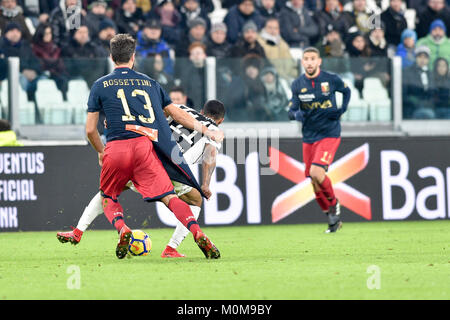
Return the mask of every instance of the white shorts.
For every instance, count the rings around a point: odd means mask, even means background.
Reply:
[[[171,181],[174,187],[174,190],[177,196],[179,197],[190,192],[192,189],[192,187],[173,180]],[[132,182],[133,181],[130,181],[125,185],[133,191],[137,193],[139,193]]]

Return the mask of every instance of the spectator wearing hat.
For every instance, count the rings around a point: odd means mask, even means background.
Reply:
[[[280,24],[278,18],[268,18],[265,23],[264,27],[259,34],[257,38],[258,42],[264,50],[267,59],[275,68],[278,74],[282,77],[288,79],[294,79],[298,76],[297,65],[290,53],[288,44],[283,39],[280,34]]]
[[[50,79],[54,80],[58,89],[61,93],[64,101],[67,101],[67,96],[69,76],[61,56],[61,50],[53,41],[52,29],[50,23],[44,23],[39,25],[33,37],[32,49],[35,56],[40,60],[41,66],[41,70],[49,73]]]
[[[110,53],[110,41],[117,33],[116,26],[114,22],[110,19],[109,18],[105,18],[100,22],[97,35],[95,41],[98,46],[101,50],[102,52],[102,56],[108,57]]]
[[[22,37],[28,41],[31,41],[32,37],[31,33],[26,23],[25,18],[23,14],[23,9],[18,5],[17,0],[0,0],[0,36],[6,33],[5,31],[6,27],[9,23],[13,22],[19,26],[22,33]]]
[[[199,42],[206,45],[207,41],[207,36],[206,32],[207,28],[207,24],[205,20],[199,17],[190,21],[188,26],[189,28],[188,32],[186,36],[182,37],[178,43],[175,48],[175,53],[176,57],[188,57],[189,55],[188,49],[191,44],[195,42]]]
[[[165,71],[169,74],[173,74],[173,62],[170,56],[170,47],[166,41],[162,37],[162,27],[160,22],[156,19],[152,19],[147,21],[142,30],[138,32],[137,36],[137,40],[136,53],[138,59],[137,63],[140,70],[144,70],[141,68],[151,68],[147,65],[152,63],[148,58],[156,54],[160,54],[164,60]]]
[[[439,19],[443,21],[446,27],[447,37],[450,37],[450,10],[448,4],[446,4],[445,0],[428,0],[427,5],[425,8],[417,12],[416,19],[416,28],[415,30],[419,39],[425,37],[429,32],[431,23],[436,20]]]
[[[242,28],[242,35],[240,39],[235,43],[231,49],[230,56],[234,58],[241,58],[249,54],[257,55],[262,58],[267,58],[263,47],[257,42],[258,36],[258,29],[256,24],[252,21],[248,21]]]
[[[206,101],[206,83],[205,79],[206,73],[206,46],[200,42],[194,42],[188,47],[189,57],[187,61],[183,59],[181,62],[183,66],[180,70],[180,75],[181,85],[186,91],[187,96],[191,99],[194,106],[199,110],[203,106]],[[177,60],[178,63],[181,60]]]
[[[403,91],[403,119],[431,119],[435,118],[435,113],[433,109],[432,101],[434,84],[433,81],[429,66],[430,54],[430,49],[425,46],[418,46],[415,51],[415,63],[411,66],[405,69],[403,73]]]
[[[61,48],[68,44],[71,40],[74,30],[79,26],[85,24],[85,18],[82,13],[82,9],[81,0],[61,0],[58,7],[57,7],[51,12],[49,20],[52,26],[53,34],[53,39],[56,44]]]
[[[2,50],[5,58],[14,57],[18,57],[20,60],[20,84],[27,94],[28,101],[33,101],[35,104],[35,114],[37,123],[41,123],[42,121],[38,107],[37,107],[35,94],[37,89],[37,84],[41,71],[41,67],[39,61],[33,53],[30,43],[25,39],[22,38],[22,33],[21,26],[17,23],[11,22],[4,28],[4,36],[0,40]]]
[[[227,26],[227,38],[229,42],[233,44],[238,41],[242,34],[244,25],[249,21],[253,21],[257,28],[257,31],[262,28],[264,23],[264,19],[259,12],[255,7],[254,0],[240,0],[239,4],[232,6],[227,13],[224,19],[224,22]]]
[[[115,14],[115,22],[117,26],[118,33],[127,33],[135,37],[138,31],[140,30],[144,23],[144,18],[143,13],[141,9],[137,7],[136,0],[123,0],[120,8]]]
[[[162,30],[162,36],[168,44],[172,46],[176,46],[178,42],[182,39],[183,31],[180,27],[181,20],[181,16],[177,8],[172,0],[157,0],[157,6],[152,9],[147,15],[147,19],[157,19],[161,22]]]
[[[450,57],[450,39],[446,36],[446,32],[447,32],[445,23],[442,20],[438,19],[432,22],[430,26],[429,34],[425,37],[418,40],[417,46],[427,46],[430,50],[430,69],[438,57]]]
[[[70,41],[62,47],[61,55],[64,59],[65,64],[71,77],[80,77],[85,80],[89,88],[92,86],[95,81],[105,73],[107,61],[102,50],[95,42],[91,40],[88,27],[86,25],[82,25],[73,31]]]
[[[226,37],[227,33],[227,27],[223,22],[219,22],[212,25],[210,31],[209,37],[206,43],[206,50],[207,56],[212,56],[220,59],[229,57],[231,48],[231,44],[227,41]]]
[[[86,26],[87,24],[89,30],[89,34],[92,35],[93,41],[96,38],[99,32],[99,26],[102,21],[108,17],[106,17],[107,3],[104,1],[94,1],[88,6],[89,10],[87,14],[86,15]]]
[[[295,47],[304,48],[317,41],[319,34],[319,29],[318,25],[314,19],[312,13],[304,7],[304,0],[290,0],[286,2],[286,6],[280,11],[280,21],[284,21],[281,25],[281,35],[290,47]]]
[[[390,4],[388,9],[383,12],[380,17],[385,26],[385,33],[387,44],[393,46],[397,46],[401,41],[401,37],[402,33],[407,27],[407,22],[404,16],[404,13],[402,8],[403,2],[402,0],[390,0]]]
[[[398,45],[396,51],[396,55],[401,57],[402,61],[402,68],[406,68],[409,67],[415,63],[415,50],[416,46],[417,36],[415,31],[410,29],[405,29],[402,33],[401,37],[401,41]]]
[[[208,13],[203,9],[200,3],[200,0],[183,0],[179,11],[181,16],[180,28],[183,30],[189,30],[189,25],[191,21],[197,18],[202,18],[206,22],[208,31],[210,27],[210,21],[208,17]]]

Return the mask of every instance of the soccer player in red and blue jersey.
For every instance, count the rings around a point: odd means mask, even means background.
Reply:
[[[183,126],[195,130],[216,141],[221,142],[223,138],[223,132],[210,130],[187,113],[173,104],[167,94],[156,81],[143,74],[134,71],[136,41],[129,34],[118,34],[110,42],[111,57],[116,67],[112,73],[97,80],[92,87],[88,103],[88,112],[86,124],[86,133],[91,144],[98,153],[101,168],[100,187],[104,212],[107,218],[119,233],[119,240],[116,249],[116,255],[120,260],[126,256],[131,235],[131,230],[124,222],[123,209],[117,199],[130,179],[145,201],[161,201],[174,213],[177,218],[194,236],[194,240],[207,258],[220,258],[220,252],[202,231],[188,205],[176,196],[170,179],[196,188],[204,196],[201,188],[196,181],[176,143],[172,138],[172,132],[166,119],[165,112]],[[104,147],[97,130],[99,114],[103,109],[108,126],[106,147]]]
[[[351,94],[350,90],[338,75],[321,70],[320,66],[322,62],[319,51],[315,48],[311,47],[304,50],[302,60],[305,73],[292,82],[292,99],[290,104],[289,119],[302,122],[303,146],[303,161],[305,165],[305,175],[311,178],[317,202],[321,208],[328,216],[328,228],[325,233],[336,232],[342,225],[340,217],[340,205],[338,199],[336,199],[331,181],[326,174],[329,166],[332,162],[341,140],[341,132],[340,117],[347,109]],[[338,108],[336,102],[335,92],[341,92],[343,97],[342,107]]]

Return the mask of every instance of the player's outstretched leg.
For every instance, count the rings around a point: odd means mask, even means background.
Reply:
[[[76,228],[72,228],[72,231],[66,232],[57,232],[57,238],[61,243],[65,243],[69,242],[74,245],[78,244],[81,240],[83,234],[95,218],[103,213],[102,202],[102,197],[99,191],[92,199],[88,205],[85,209],[80,219]]]
[[[57,238],[61,243],[65,243],[69,242],[74,245],[78,244],[81,240],[81,239],[83,232],[77,228],[72,228],[72,231],[64,232],[58,232],[57,234]]]
[[[204,254],[207,259],[216,259],[220,258],[220,252],[210,240],[203,232],[199,226],[197,221],[188,205],[177,197],[173,195],[169,195],[162,199],[162,200],[175,215],[180,222],[194,235],[194,239],[197,244]]]

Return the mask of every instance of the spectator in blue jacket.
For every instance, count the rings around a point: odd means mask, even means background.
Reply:
[[[417,38],[416,31],[409,29],[405,29],[401,35],[401,43],[397,46],[396,55],[401,57],[402,61],[402,67],[405,68],[409,67],[415,63],[415,50]]]
[[[235,43],[242,35],[242,29],[245,24],[249,21],[253,21],[257,26],[259,31],[263,27],[264,19],[259,12],[255,7],[254,0],[240,0],[239,4],[231,7],[228,12],[224,19],[224,22],[227,26],[227,38],[230,43]]]
[[[146,58],[152,55],[156,54],[160,54],[163,58],[165,67],[164,71],[169,74],[173,74],[173,62],[170,56],[170,48],[168,44],[161,37],[162,31],[162,27],[160,22],[154,19],[147,21],[142,30],[137,33],[137,41],[136,52],[138,59],[138,64],[150,62]]]

